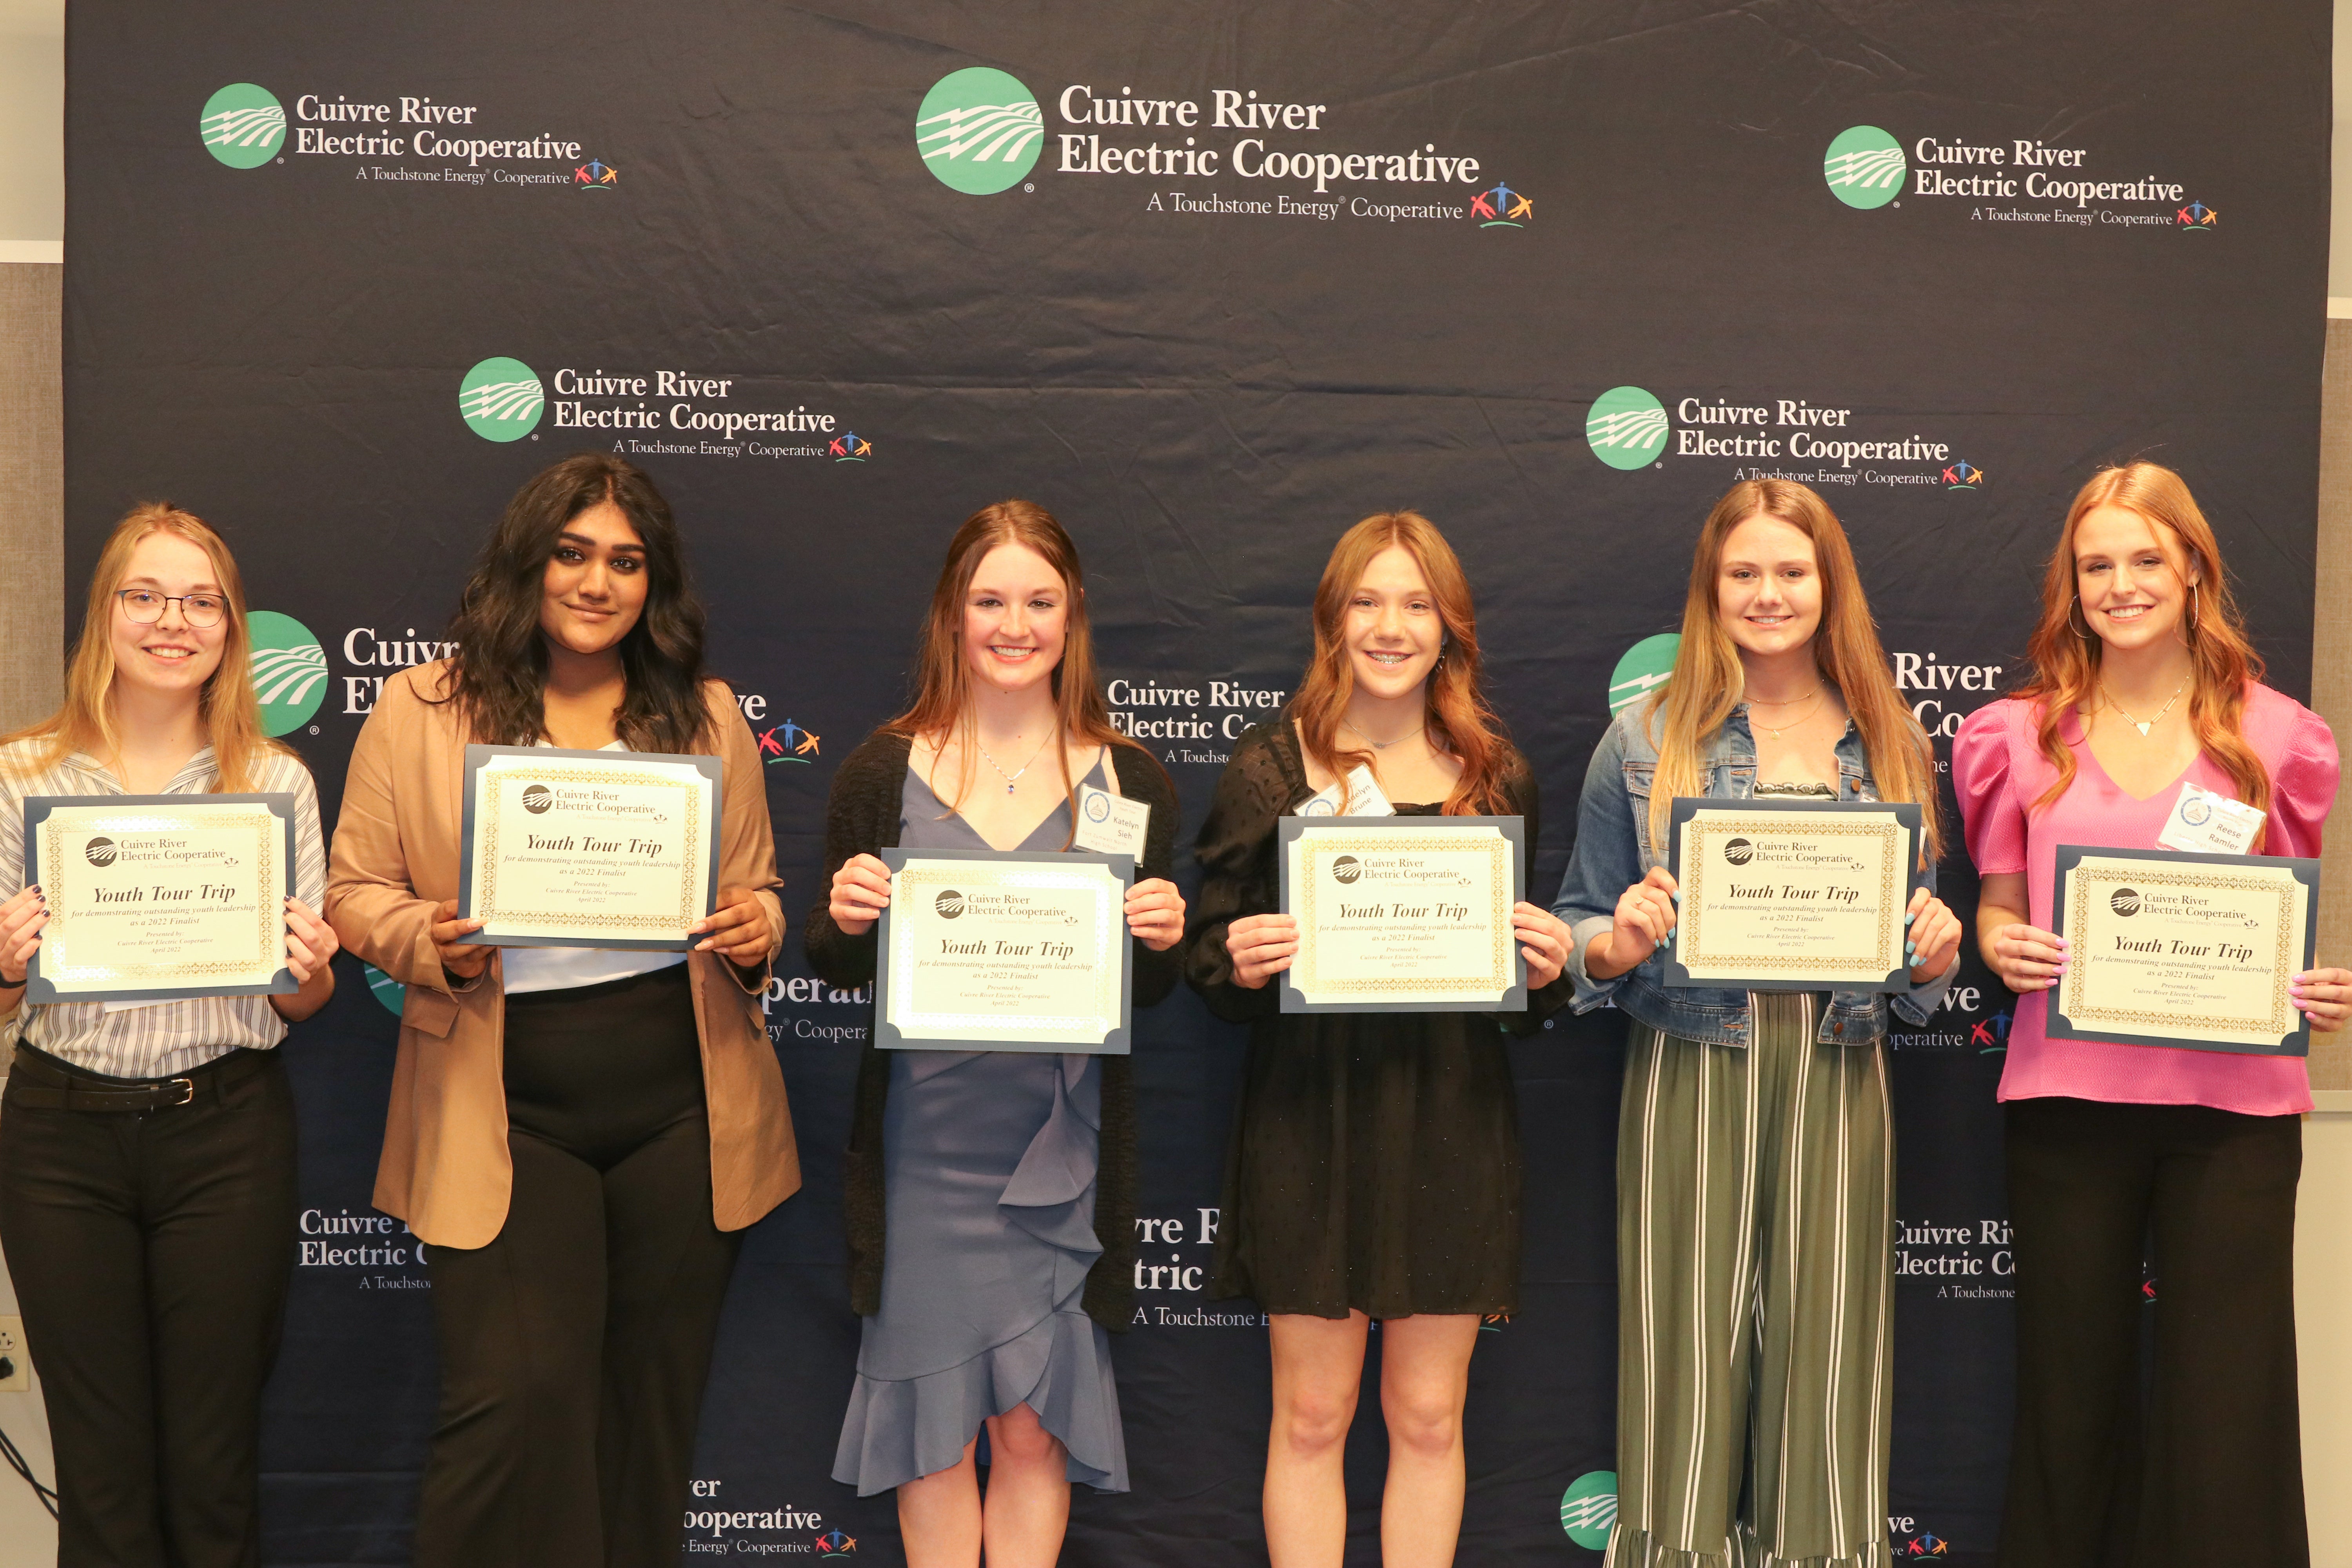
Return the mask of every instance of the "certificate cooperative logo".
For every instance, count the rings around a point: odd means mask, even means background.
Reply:
[[[1362,868],[1357,859],[1350,856],[1341,856],[1335,858],[1330,867],[1335,879],[1343,884],[1352,884],[1358,881],[1362,874]]]
[[[199,121],[204,147],[220,163],[235,169],[250,169],[270,162],[278,153],[285,138],[286,116],[280,101],[268,90],[252,83],[233,83],[217,89],[205,104]]]
[[[521,795],[521,804],[526,811],[534,815],[542,815],[551,809],[554,800],[551,792],[546,785],[533,784],[526,787]]]
[[[919,105],[915,128],[916,147],[926,166],[942,184],[965,195],[997,194],[1022,181],[1034,166],[1043,145],[1043,116],[1036,100],[1022,82],[1003,70],[975,66],[952,72],[936,82]]]
[[[964,910],[964,896],[958,890],[947,889],[938,894],[935,900],[935,909],[942,919],[952,920],[960,917]]]
[[[522,362],[509,357],[495,356],[480,361],[463,375],[459,392],[459,413],[469,429],[484,439],[501,443],[516,441],[532,433],[541,420],[545,403],[544,388],[535,371]]]
[[[2140,896],[2135,889],[2128,888],[2117,888],[2112,892],[2109,900],[2110,907],[2117,916],[2131,917],[2139,912],[2141,905]]]
[[[328,660],[320,642],[305,625],[289,615],[257,609],[247,615],[251,678],[266,733],[273,738],[285,735],[309,723],[323,701],[329,681]]]
[[[85,847],[85,855],[89,863],[96,867],[104,867],[111,865],[117,858],[117,847],[113,840],[99,836],[88,841]]]
[[[1724,845],[1724,857],[1732,865],[1745,865],[1751,860],[1755,852],[1752,844],[1745,838],[1732,838]]]

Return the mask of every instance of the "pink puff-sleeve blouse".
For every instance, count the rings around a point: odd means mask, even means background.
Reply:
[[[2067,793],[2043,809],[2032,806],[2057,779],[2057,771],[2038,749],[2036,703],[2009,698],[1975,711],[1964,721],[1953,743],[1952,771],[1970,857],[1980,875],[2025,873],[2032,925],[2050,927],[2056,846],[2065,844],[2154,849],[2183,779],[2233,798],[2237,790],[2226,773],[2201,752],[2184,773],[2144,802],[2124,792],[2108,777],[2084,742],[2078,721],[2070,715],[2060,733],[2074,751],[2078,769]],[[2048,1038],[2046,991],[2018,998],[1998,1098],[2067,1097],[2114,1102],[2202,1105],[2256,1116],[2300,1113],[2313,1108],[2305,1059]],[[2248,684],[2242,733],[2271,773],[2273,796],[2263,851],[2279,856],[2315,858],[2338,779],[2338,753],[2326,722],[2294,700],[2261,684]]]

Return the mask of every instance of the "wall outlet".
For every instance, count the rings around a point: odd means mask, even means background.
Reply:
[[[28,1352],[26,1347],[21,1316],[0,1314],[0,1361],[6,1363],[6,1375],[0,1377],[0,1393],[29,1392],[31,1388],[31,1371]]]

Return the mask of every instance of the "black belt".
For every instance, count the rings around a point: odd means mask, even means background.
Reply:
[[[275,1059],[275,1052],[241,1049],[176,1077],[152,1080],[121,1080],[89,1073],[20,1044],[13,1058],[6,1094],[9,1102],[29,1108],[107,1112],[144,1112],[189,1106],[207,1088],[216,1094],[260,1071]]]

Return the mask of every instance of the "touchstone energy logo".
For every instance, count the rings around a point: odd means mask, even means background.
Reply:
[[[827,452],[837,462],[865,462],[872,457],[873,449],[871,441],[846,431],[834,438],[828,446]]]
[[[820,737],[789,719],[756,734],[758,747],[767,764],[790,763],[809,764],[820,755]]]
[[[1646,467],[1659,458],[1670,431],[1669,419],[1660,400],[1640,386],[1622,385],[1609,389],[1594,400],[1589,412],[1586,435],[1591,450],[1607,465],[1622,471]]]
[[[1940,486],[1954,458],[1952,444],[1915,432],[1889,437],[1877,436],[1855,423],[1856,409],[1798,396],[1746,393],[1738,403],[1721,395],[1680,396],[1670,405],[1640,385],[1622,384],[1597,395],[1588,414],[1587,441],[1594,456],[1612,468],[1629,471],[1684,458],[1770,459],[1764,463],[1741,462],[1727,475],[1732,480],[1778,479],[1816,485]]]
[[[1885,205],[1901,195],[1908,170],[1901,145],[1886,132],[1873,125],[1858,125],[1846,130],[1831,142],[1824,158],[1823,176],[1832,195],[1850,207],[1868,210]]]
[[[2192,201],[2178,209],[2175,221],[2178,228],[2186,232],[2211,233],[2218,229],[2218,213],[2200,202]]]
[[[459,413],[469,429],[484,439],[503,443],[519,440],[535,431],[546,405],[544,388],[535,371],[520,360],[495,355],[479,362],[462,376],[458,395]]]
[[[1679,633],[1663,633],[1645,637],[1627,649],[1612,670],[1607,694],[1609,709],[1612,717],[1669,680],[1679,648]]]
[[[1946,489],[1963,489],[1981,487],[1986,478],[1982,469],[1961,459],[1945,467],[1942,477]]]
[[[573,172],[573,183],[576,187],[593,192],[613,192],[618,187],[618,173],[614,168],[593,158],[586,163],[576,167]]]
[[[324,650],[309,628],[292,616],[268,610],[255,610],[247,616],[251,677],[267,735],[279,737],[309,723],[322,703],[328,685],[328,665]]]
[[[1471,205],[1472,216],[1479,219],[1481,227],[1523,227],[1533,216],[1533,201],[1524,194],[1498,182],[1495,187],[1474,197]]]
[[[917,110],[916,147],[930,173],[949,188],[969,195],[995,195],[1023,181],[1035,164],[1044,142],[1043,115],[1036,99],[1020,80],[1000,69],[975,66],[953,71],[935,83]]]
[[[267,163],[276,157],[284,141],[287,116],[277,96],[256,84],[240,82],[223,86],[205,102],[198,125],[204,146],[219,163],[235,169],[249,169]]]
[[[1967,222],[2033,223],[2076,227],[2182,228],[2191,224],[2185,185],[2156,174],[2126,171],[2124,178],[2099,177],[2091,148],[2051,142],[2037,137],[1989,137],[1933,132],[1906,141],[1875,125],[1850,126],[1831,140],[1823,157],[1823,177],[1831,193],[1850,208],[1901,208],[1903,195],[1914,197],[1913,208],[1968,205]]]
[[[1618,1476],[1613,1471],[1597,1470],[1581,1475],[1565,1490],[1560,1506],[1560,1519],[1563,1530],[1575,1545],[1592,1551],[1605,1551],[1617,1517]]]

